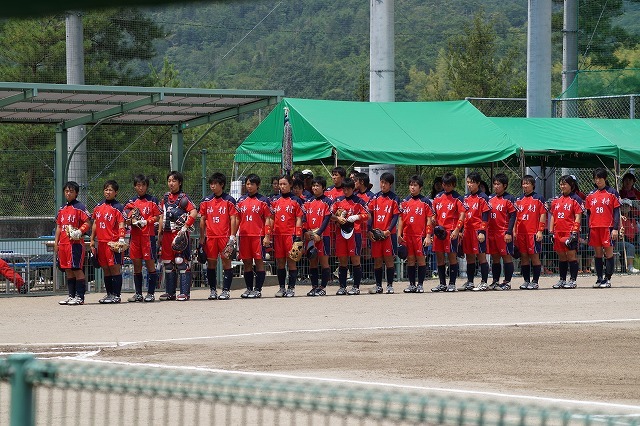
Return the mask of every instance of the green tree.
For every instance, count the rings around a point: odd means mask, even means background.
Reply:
[[[445,48],[441,49],[438,55],[435,69],[431,69],[428,74],[415,68],[410,71],[410,82],[406,89],[416,94],[419,100],[430,100],[461,99],[467,97],[488,97],[523,96],[525,92],[525,72],[522,68],[522,55],[515,46],[511,47],[498,37],[492,23],[486,20],[484,12],[480,11],[473,18],[471,24],[466,26],[463,34],[450,37]]]

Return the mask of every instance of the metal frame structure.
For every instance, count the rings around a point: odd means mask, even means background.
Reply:
[[[67,130],[82,125],[99,125],[103,124],[126,125],[172,126],[171,160],[172,169],[181,170],[184,153],[183,130],[207,124],[214,126],[221,121],[279,103],[284,94],[282,90],[223,90],[192,88],[142,87],[23,83],[0,82],[0,123],[56,125],[56,158],[55,195],[56,205],[64,204],[64,195],[61,187],[67,177],[67,165],[69,161]]]

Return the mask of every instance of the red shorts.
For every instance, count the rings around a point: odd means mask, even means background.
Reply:
[[[611,232],[609,228],[590,228],[589,235],[589,246],[594,247],[612,247],[613,245],[611,239]]]
[[[259,236],[240,236],[238,240],[238,251],[240,260],[260,259],[264,259],[263,252],[263,237]]]
[[[569,232],[566,232],[562,233],[557,233],[554,235],[553,242],[553,247],[556,252],[566,252],[570,251],[568,247],[566,246],[565,241],[569,238],[570,234]]]
[[[169,232],[165,231],[162,235],[161,248],[161,260],[166,261],[172,261],[178,256],[185,258],[189,258],[189,244],[183,252],[177,252],[173,250],[171,246],[174,238],[177,235],[178,231],[174,232]]]
[[[380,241],[371,241],[371,254],[373,258],[378,258],[388,256],[394,256],[396,252],[397,242],[397,238],[396,234],[391,234],[390,237]]]
[[[335,255],[338,257],[342,257],[359,256],[361,252],[362,240],[362,235],[354,233],[352,237],[348,239],[343,238],[341,234],[336,235]]]
[[[148,260],[152,259],[151,241],[149,236],[143,235],[138,235],[130,238],[129,257],[132,259],[139,259]]]
[[[123,253],[117,253],[112,251],[109,247],[107,242],[99,241],[97,246],[98,252],[98,260],[101,267],[104,267],[118,265],[123,265],[123,260],[124,258]]]
[[[408,256],[422,257],[425,256],[425,248],[423,244],[424,240],[423,236],[404,235],[405,244],[404,244],[407,248]]]
[[[513,242],[507,244],[504,240],[505,233],[499,233],[495,232],[487,231],[487,253],[494,255],[506,256],[507,255],[513,254]]]
[[[274,249],[275,258],[287,258],[288,254],[291,249],[293,245],[293,235],[272,235],[272,241]]]
[[[321,237],[320,241],[314,242],[314,247],[315,247],[317,251],[319,256],[329,256],[331,247],[330,241],[330,236],[321,236]],[[305,246],[306,248],[309,241],[305,241]]]
[[[447,230],[447,234],[446,239],[442,240],[434,236],[433,240],[432,251],[442,253],[457,253],[457,250],[460,238],[455,239],[451,239],[451,231]]]
[[[83,265],[85,253],[85,246],[83,241],[81,244],[77,244],[59,245],[58,250],[58,256],[60,268],[65,269],[81,269]]]
[[[478,235],[479,231],[473,230],[465,230],[462,240],[462,248],[464,254],[481,254],[487,252],[487,246],[486,231],[485,234],[485,240],[481,244],[478,240]]]
[[[534,254],[540,253],[542,247],[540,242],[535,241],[535,234],[526,234],[520,233],[517,234],[515,244],[519,249],[520,253],[529,254],[529,255]]]
[[[204,249],[208,259],[217,259],[224,249],[228,241],[228,237],[207,237]]]

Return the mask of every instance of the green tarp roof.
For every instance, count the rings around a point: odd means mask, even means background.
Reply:
[[[334,149],[339,162],[347,161],[362,164],[387,163],[401,165],[448,165],[453,166],[476,165],[505,160],[518,163],[524,155],[525,165],[546,165],[550,167],[583,167],[612,166],[616,158],[624,165],[640,164],[640,121],[627,119],[535,118],[487,118],[467,101],[435,102],[375,103],[315,100],[284,98],[236,151],[235,162],[279,162],[284,126],[284,106],[289,108],[293,137],[294,163],[308,164],[320,161],[332,164]]]
[[[284,106],[289,108],[293,139],[294,163],[308,164],[319,161],[333,163],[334,149],[339,160],[367,164],[384,163],[410,165],[484,164],[501,160],[516,154],[518,148],[503,131],[467,101],[433,102],[351,102],[284,98],[259,126],[250,134],[236,151],[236,162],[279,162],[278,158],[268,153],[279,149],[282,143],[284,118]]]
[[[540,118],[490,118],[493,122],[506,132],[514,142],[524,151],[526,165],[539,165],[543,160],[548,166],[567,167],[583,167],[612,166],[614,159],[619,159],[621,164],[640,164],[640,124],[637,120],[623,119]]]

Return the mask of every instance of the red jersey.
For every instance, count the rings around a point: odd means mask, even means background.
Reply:
[[[246,194],[239,198],[236,204],[236,209],[238,213],[239,221],[239,236],[263,236],[266,218],[271,217],[271,212],[268,198],[258,193],[253,196]]]
[[[294,235],[297,218],[302,218],[303,214],[301,206],[300,199],[290,193],[285,194],[280,194],[272,200],[270,205],[274,223],[272,229],[272,234],[290,236]]]
[[[325,224],[325,219],[327,216],[330,218],[332,211],[331,212],[332,200],[328,197],[324,195],[318,198],[313,197],[307,200],[303,206],[303,210],[305,215],[305,229],[310,230],[319,229],[324,236],[330,236],[330,229],[328,220]]]
[[[424,237],[426,234],[426,228],[428,219],[434,215],[431,202],[426,196],[420,195],[414,197],[408,196],[401,202],[399,208],[402,220],[403,230],[403,234],[407,236],[417,236]]]
[[[516,223],[515,228],[517,234],[534,234],[538,232],[540,220],[543,214],[546,213],[546,205],[543,197],[533,191],[531,194],[519,196],[514,204],[516,209]]]
[[[56,218],[56,223],[61,229],[58,243],[59,245],[80,244],[84,244],[84,239],[76,240],[71,240],[64,228],[65,226],[69,225],[75,228],[79,228],[90,219],[90,216],[85,205],[77,200],[72,201],[67,203],[59,209]]]
[[[553,218],[554,226],[553,232],[557,233],[569,233],[573,230],[576,214],[582,214],[583,212],[582,200],[576,194],[572,193],[567,196],[561,195],[552,200],[550,208],[550,212]]]
[[[223,192],[219,197],[212,194],[202,199],[199,206],[199,215],[205,219],[206,229],[206,237],[228,237],[231,233],[231,217],[237,216],[236,203],[235,199],[228,194]]]
[[[394,219],[400,213],[399,206],[400,201],[396,194],[391,191],[385,193],[379,192],[369,201],[368,208],[371,214],[371,229],[389,230],[393,234],[397,233]]]
[[[506,192],[499,196],[495,194],[490,196],[488,202],[491,209],[487,226],[488,232],[503,234],[514,231],[509,228],[510,215],[516,211],[514,203],[515,203],[515,197]]]
[[[584,204],[589,216],[589,228],[610,228],[614,227],[614,209],[619,208],[620,204],[618,192],[614,189],[606,185],[602,190],[596,189],[587,195]]]
[[[489,197],[484,192],[478,191],[479,192],[467,194],[464,198],[464,203],[467,208],[464,225],[465,231],[476,231],[486,229],[486,225],[485,220],[488,220],[488,214],[486,215],[486,219],[483,219],[485,213],[491,212],[491,208],[488,201]]]
[[[350,197],[341,196],[337,198],[331,206],[331,213],[335,214],[339,208],[346,211],[346,216],[347,218],[352,215],[361,215],[361,218],[354,222],[354,233],[361,233],[362,227],[361,229],[362,223],[366,223],[368,216],[367,205],[356,195],[354,194]]]
[[[138,236],[151,236],[155,234],[154,223],[156,219],[160,214],[160,210],[157,198],[148,194],[146,194],[141,197],[132,198],[124,205],[124,211],[127,212],[134,208],[138,208],[143,219],[147,220],[147,225],[142,228],[135,226],[131,226],[131,237],[134,238]]]
[[[124,206],[116,200],[104,201],[99,204],[94,208],[92,217],[93,217],[96,228],[95,236],[98,241],[103,242],[117,242],[120,237],[120,223],[124,223],[124,217],[122,213]]]
[[[344,192],[343,191],[343,187],[339,187],[331,186],[325,190],[324,195],[328,197],[332,200],[335,201],[338,197],[343,196]]]
[[[466,207],[464,204],[462,196],[456,191],[452,191],[449,193],[443,191],[438,194],[432,202],[434,214],[437,225],[443,226],[446,230],[450,231],[455,229],[461,213],[466,212]]]

